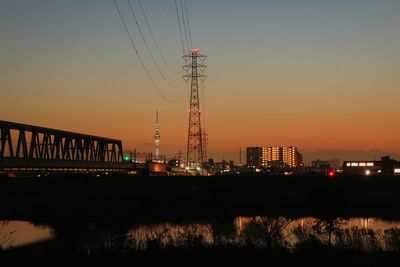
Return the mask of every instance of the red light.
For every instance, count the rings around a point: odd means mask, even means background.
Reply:
[[[328,176],[330,177],[334,177],[335,174],[334,171],[329,171]]]
[[[194,53],[198,53],[199,51],[199,49],[192,49],[191,52]]]

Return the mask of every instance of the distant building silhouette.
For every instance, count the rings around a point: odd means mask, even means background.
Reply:
[[[325,160],[320,160],[318,159],[311,162],[311,166],[308,168],[307,169],[307,173],[310,174],[328,175],[328,173],[333,167],[331,161]]]
[[[304,166],[303,160],[303,156],[296,148],[296,155],[295,153],[296,157],[296,164],[297,168],[299,166]]]
[[[314,168],[325,168],[329,169],[331,166],[331,162],[326,160],[321,160],[317,159],[317,160],[311,162],[311,167]]]
[[[343,164],[343,174],[348,175],[365,175],[367,176],[377,174],[382,172],[382,162],[380,161],[344,161]]]
[[[382,173],[386,175],[400,175],[400,162],[390,158],[390,156],[383,156],[381,162],[382,160]]]
[[[390,156],[385,156],[381,158],[381,161],[343,161],[343,174],[348,175],[371,175],[378,174],[389,175],[393,175],[400,176],[400,161],[395,160],[390,158]]]
[[[333,158],[331,159],[330,160],[330,167],[334,169],[339,169],[341,167],[339,158]]]
[[[253,168],[257,168],[261,167],[262,163],[262,153],[263,149],[260,147],[247,147],[246,152],[246,163],[248,167]]]

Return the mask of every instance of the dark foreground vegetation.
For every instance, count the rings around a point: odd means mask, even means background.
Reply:
[[[76,176],[49,175],[45,177],[0,178],[0,220],[27,220],[39,225],[48,225],[54,230],[54,238],[48,241],[0,252],[1,255],[124,255],[139,258],[152,258],[156,255],[161,258],[192,257],[204,260],[217,257],[223,259],[227,257],[231,260],[238,258],[264,258],[271,261],[279,260],[281,264],[302,262],[309,265],[336,265],[344,262],[371,265],[381,265],[388,261],[400,261],[400,229],[392,228],[384,231],[345,226],[346,217],[377,217],[395,220],[400,219],[400,179],[395,177],[376,176],[368,177],[351,177],[339,176],[334,178],[306,176],[229,176],[207,177],[143,177],[107,175],[97,177],[80,175]],[[232,222],[236,216],[256,216],[238,229]],[[314,221],[304,225],[292,224],[298,217],[315,217]],[[175,222],[174,226],[148,226],[159,222]],[[148,227],[144,232],[140,225]]]
[[[111,234],[105,235],[99,234],[101,230],[72,228],[68,228],[68,223],[62,224],[54,224],[55,236],[53,240],[32,245],[8,250],[0,254],[7,256],[31,255],[56,256],[60,258],[71,256],[89,255],[102,256],[130,256],[136,259],[151,260],[168,260],[184,262],[185,259],[190,258],[190,265],[210,261],[220,260],[224,262],[242,260],[246,263],[257,260],[262,260],[263,265],[292,265],[307,264],[307,266],[334,266],[341,265],[384,266],[398,263],[400,259],[400,229],[393,228],[382,231],[355,227],[345,228],[346,221],[339,218],[333,219],[325,218],[315,219],[304,224],[293,224],[294,220],[281,217],[274,218],[262,217],[255,217],[239,229],[216,221],[201,222],[196,224],[178,224],[171,228],[166,228],[161,225],[146,228],[145,232],[141,226],[130,228],[114,227]],[[90,237],[95,232],[96,238]]]
[[[58,175],[38,178],[4,178],[0,180],[0,220],[13,219],[36,221],[55,221],[76,218],[83,220],[100,222],[115,221],[144,222],[198,218],[228,217],[261,215],[295,217],[320,217],[324,216],[339,217],[369,217],[400,218],[400,179],[396,177],[375,176],[369,177],[353,177],[339,176],[334,178],[306,176],[227,176],[205,177],[145,177],[105,175],[100,177],[84,176],[66,176]]]

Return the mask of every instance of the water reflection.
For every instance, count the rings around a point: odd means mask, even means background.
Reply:
[[[143,225],[132,227],[128,233],[129,239],[127,243],[131,249],[144,250],[159,248],[227,247],[247,247],[269,249],[284,249],[288,250],[301,249],[305,246],[334,247],[340,249],[351,249],[368,251],[396,249],[395,243],[400,241],[399,222],[386,221],[375,218],[355,218],[351,219],[333,218],[310,218],[290,219],[282,217],[272,218],[257,216],[255,217],[238,217],[231,221],[216,221],[199,223],[179,224],[166,223],[149,225]]]
[[[53,228],[37,226],[27,222],[18,222],[14,221],[2,222],[0,229],[0,245],[4,248],[21,245],[51,238],[59,246],[79,254],[128,253],[140,251],[177,249],[190,249],[225,248],[227,247],[293,251],[311,249],[332,248],[342,250],[372,251],[395,250],[400,250],[400,221],[387,221],[376,218],[353,218],[349,219],[337,218],[315,218],[311,217],[295,219],[280,217],[275,218],[260,216],[253,217],[239,217],[229,220],[214,220],[177,223],[165,222],[165,223],[117,226],[106,226],[97,224],[53,225]]]
[[[133,242],[133,246],[138,249],[146,249],[156,247],[165,247],[171,244],[175,244],[177,246],[191,247],[197,245],[209,245],[213,243],[214,238],[212,233],[211,224],[201,224],[197,223],[189,224],[178,224],[164,223],[166,224],[146,225],[133,228],[129,231],[129,235]]]
[[[51,239],[53,236],[51,227],[45,226],[35,225],[29,222],[23,221],[0,221],[0,249],[7,249],[37,242]]]

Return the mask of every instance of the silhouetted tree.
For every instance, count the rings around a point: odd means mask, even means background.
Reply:
[[[389,250],[396,251],[400,251],[400,229],[396,227],[390,229],[384,230],[383,239],[385,243],[386,249]]]
[[[263,217],[259,218],[255,218],[244,228],[243,237],[245,244],[254,247],[262,247],[270,249],[284,248],[288,248],[289,244],[286,239],[286,238],[293,233],[286,233],[285,231],[292,221],[288,219],[282,217],[276,218],[272,218]]]
[[[344,224],[344,221],[340,218],[322,218],[315,220],[314,224],[311,229],[319,235],[328,235],[328,246],[332,248],[332,238],[333,234],[337,231],[339,231],[343,228],[340,227]]]

